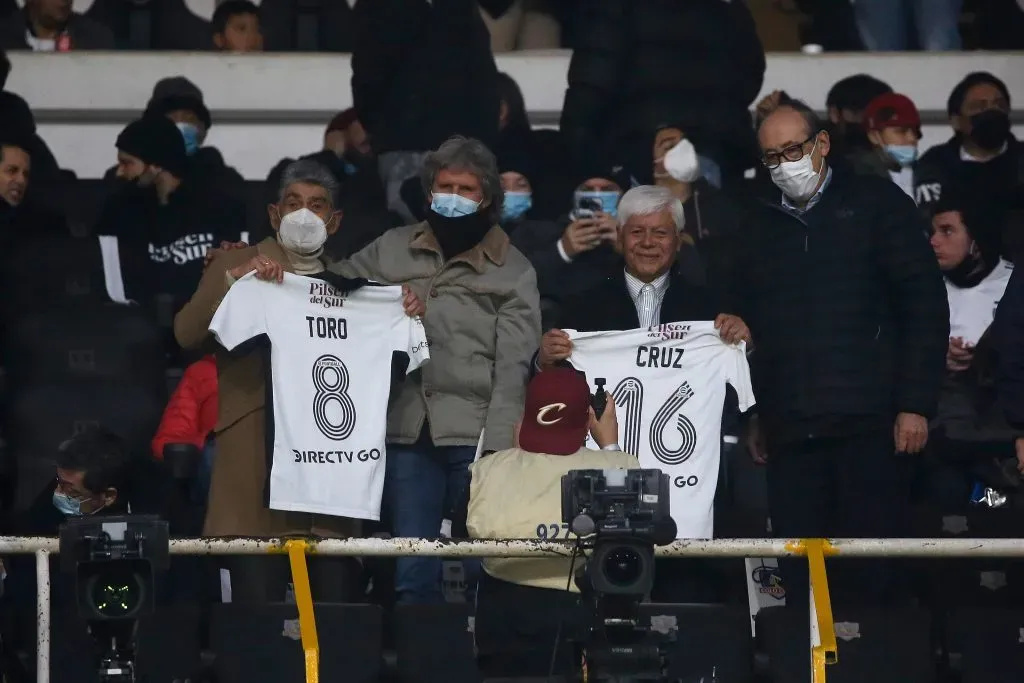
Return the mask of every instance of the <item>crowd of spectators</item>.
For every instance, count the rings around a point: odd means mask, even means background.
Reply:
[[[303,0],[136,0],[130,3],[109,0],[0,0],[0,48],[50,52],[123,49],[214,50],[236,53],[298,51],[353,52],[372,16],[415,27],[422,0]],[[1024,10],[1016,0],[752,0],[748,2],[759,33],[769,50],[842,51],[865,50],[876,51],[988,49],[1006,50],[1021,49]],[[473,3],[487,30],[485,38],[495,53],[517,50],[576,48],[597,44],[612,50],[629,43],[606,34],[601,22],[616,16],[635,22],[648,37],[664,32],[685,42],[686,31],[698,26],[710,30],[722,3],[703,2],[682,8],[677,3],[653,2],[633,17],[634,4],[624,0],[607,0],[595,11],[583,0],[477,0]],[[678,26],[672,21],[686,15],[709,17],[710,24],[689,23]]]
[[[713,320],[726,342],[747,342],[758,408],[744,417],[726,400],[722,437],[766,470],[772,532],[793,537],[938,536],[993,491],[1014,509],[1024,467],[1024,278],[1011,279],[1024,234],[1024,148],[1011,132],[1011,92],[987,71],[949,76],[949,142],[920,150],[922,119],[914,102],[872,75],[851,75],[830,89],[824,118],[780,89],[755,102],[764,85],[765,55],[752,14],[741,1],[603,0],[579,23],[557,21],[540,1],[362,0],[319,8],[348,22],[333,39],[322,16],[321,48],[352,52],[352,107],[325,123],[323,146],[280,161],[254,189],[205,138],[216,121],[194,83],[174,74],[156,83],[146,108],[119,133],[106,177],[82,187],[37,133],[29,104],[13,93],[0,92],[0,236],[4,446],[0,475],[3,529],[13,534],[52,535],[66,516],[151,511],[167,516],[177,536],[436,536],[467,493],[473,459],[520,446],[520,424],[528,383],[560,370],[573,346],[564,330],[620,330],[685,320]],[[235,281],[253,270],[263,279],[289,273],[406,285],[408,311],[422,313],[432,359],[421,371],[394,374],[383,522],[268,510],[265,503],[265,356],[228,354],[207,333],[214,311]],[[82,16],[65,0],[30,0],[0,23],[0,47],[61,52],[131,45],[109,5],[99,0]],[[439,560],[403,557],[393,569],[376,563],[318,558],[312,564],[314,598],[330,601],[378,600],[427,605],[444,601]],[[957,49],[960,2],[856,2],[862,40],[873,49],[906,49],[908,32],[922,49]],[[495,66],[493,50],[560,45],[574,45],[560,130],[532,130],[519,85]],[[233,52],[302,48],[272,35],[268,16],[284,3],[229,0],[219,5],[202,44],[152,43],[161,48],[209,48]],[[874,561],[835,581],[837,602],[887,605],[922,597],[889,562]],[[729,601],[746,594],[741,572],[675,565],[656,589],[667,601]],[[5,558],[11,619],[4,620],[7,666],[30,665],[33,569]],[[229,562],[232,601],[261,604],[283,600],[288,577],[284,558],[250,557]],[[796,605],[808,596],[799,562],[781,569]],[[723,513],[715,536],[749,534],[751,526]],[[182,580],[169,588],[167,599],[209,598]],[[195,453],[184,489],[176,477],[182,450]],[[463,572],[471,594],[481,568],[467,562]],[[55,610],[71,602],[55,585]],[[907,11],[904,24],[877,14]],[[296,234],[321,235],[307,245]]]

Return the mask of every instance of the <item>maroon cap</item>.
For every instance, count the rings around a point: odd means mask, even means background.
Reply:
[[[583,447],[589,427],[590,392],[585,375],[574,369],[559,367],[539,372],[527,386],[525,408],[519,435],[519,446],[526,451],[558,455],[569,455],[575,453]]]
[[[914,103],[905,95],[894,93],[886,93],[876,97],[870,101],[864,112],[863,125],[867,131],[879,131],[889,127],[902,127],[914,129],[921,129],[921,117]]]

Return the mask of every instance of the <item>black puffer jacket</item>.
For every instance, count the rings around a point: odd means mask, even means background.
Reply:
[[[750,326],[753,339],[752,369],[759,409],[765,429],[778,440],[816,435],[843,436],[903,412],[933,415],[942,383],[949,332],[949,312],[941,272],[925,237],[925,225],[911,200],[891,181],[833,170],[831,181],[816,205],[798,217],[777,204],[753,208],[742,240],[739,266],[734,275],[734,308]]]
[[[467,0],[359,0],[354,9],[355,45],[352,56],[352,83],[353,100],[361,122],[373,140],[375,152],[432,150],[454,133],[476,138],[493,148],[497,138],[500,102],[497,85],[497,70],[490,48],[490,38],[476,2]]]
[[[560,124],[576,157],[611,141],[620,159],[643,171],[650,167],[650,142],[657,126],[667,124],[680,125],[701,153],[752,166],[757,157],[749,109],[762,87],[765,68],[764,52],[747,5],[739,0],[603,0],[581,3],[577,40],[568,75],[569,84]]]

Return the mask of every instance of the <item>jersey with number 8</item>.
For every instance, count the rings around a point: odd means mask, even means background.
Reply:
[[[269,508],[378,520],[385,468],[386,413],[390,389],[392,352],[408,353],[410,373],[429,358],[428,344],[420,320],[404,315],[401,287],[366,286],[346,296],[322,280],[287,274],[282,284],[263,282],[248,274],[232,285],[213,318],[209,329],[227,350],[264,334],[270,341],[272,405],[266,405],[268,442],[273,444],[269,467]]]
[[[672,485],[671,514],[678,527],[678,538],[710,538],[713,534],[713,502],[718,479],[720,457],[722,413],[727,383],[736,389],[741,410],[746,411],[754,402],[744,345],[725,345],[711,322],[683,322],[625,331],[582,333],[566,329],[574,344],[569,362],[586,373],[591,384],[595,377],[605,377],[616,410],[621,448],[638,456],[642,467],[662,470],[669,475]]]

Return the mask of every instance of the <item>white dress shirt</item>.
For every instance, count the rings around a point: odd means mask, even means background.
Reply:
[[[650,283],[645,283],[628,273],[624,272],[627,289],[636,308],[641,328],[656,326],[660,323],[660,314],[662,305],[669,283],[669,272],[663,274]]]

